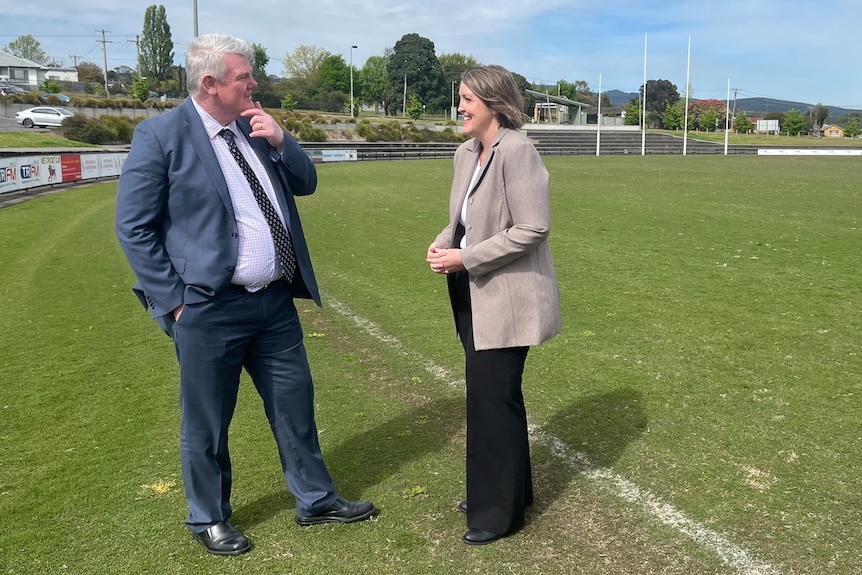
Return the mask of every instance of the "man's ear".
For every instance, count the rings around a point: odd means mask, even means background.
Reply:
[[[211,94],[215,93],[215,86],[217,82],[213,76],[209,75],[205,75],[202,80],[202,86],[204,90]]]

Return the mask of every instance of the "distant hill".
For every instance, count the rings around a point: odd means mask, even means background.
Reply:
[[[738,114],[741,110],[750,116],[764,116],[771,112],[780,112],[785,113],[791,109],[795,109],[803,114],[817,105],[799,102],[779,100],[768,98],[742,98],[735,101],[735,109]],[[824,105],[829,111],[832,120],[836,120],[843,116],[847,116],[852,113],[862,114],[862,111],[838,107],[834,106]],[[733,102],[731,102],[731,108],[733,108]]]
[[[779,100],[768,98],[742,98],[735,101],[735,109],[737,113],[744,112],[750,116],[764,116],[771,112],[778,112],[785,113],[791,109],[795,109],[804,114],[810,109],[814,108],[816,104]],[[639,97],[638,92],[626,92],[619,90],[610,90],[602,93],[608,96],[612,106],[622,106]],[[852,113],[862,114],[862,110],[857,110],[825,105],[829,109],[830,117],[834,120]],[[731,108],[734,109],[734,102],[731,100]]]
[[[624,92],[620,90],[610,90],[608,91],[603,91],[602,94],[608,97],[612,106],[622,106],[629,103],[633,99],[639,98],[639,93],[635,92]]]

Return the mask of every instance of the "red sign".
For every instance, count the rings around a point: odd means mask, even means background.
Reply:
[[[61,155],[62,182],[72,182],[82,180],[82,171],[80,155],[76,154],[74,155]]]

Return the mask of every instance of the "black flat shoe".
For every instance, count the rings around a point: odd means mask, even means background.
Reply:
[[[240,532],[227,522],[220,522],[199,533],[193,533],[194,538],[204,545],[207,551],[214,555],[225,555],[230,556],[239,555],[249,551],[251,547],[248,539]]]
[[[500,538],[502,536],[491,532],[475,528],[471,528],[466,532],[462,538],[463,542],[469,545],[484,545],[492,543]]]
[[[331,506],[319,513],[314,515],[302,517],[296,515],[296,523],[303,526],[308,526],[326,523],[350,523],[367,519],[377,510],[371,501],[349,501],[339,496]]]

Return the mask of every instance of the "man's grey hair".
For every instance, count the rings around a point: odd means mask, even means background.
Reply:
[[[185,52],[187,83],[187,88],[190,95],[195,96],[200,92],[202,79],[209,74],[219,81],[225,81],[228,69],[223,57],[228,54],[236,54],[246,57],[250,64],[254,65],[254,51],[250,44],[243,39],[221,34],[206,34],[193,39]]]

